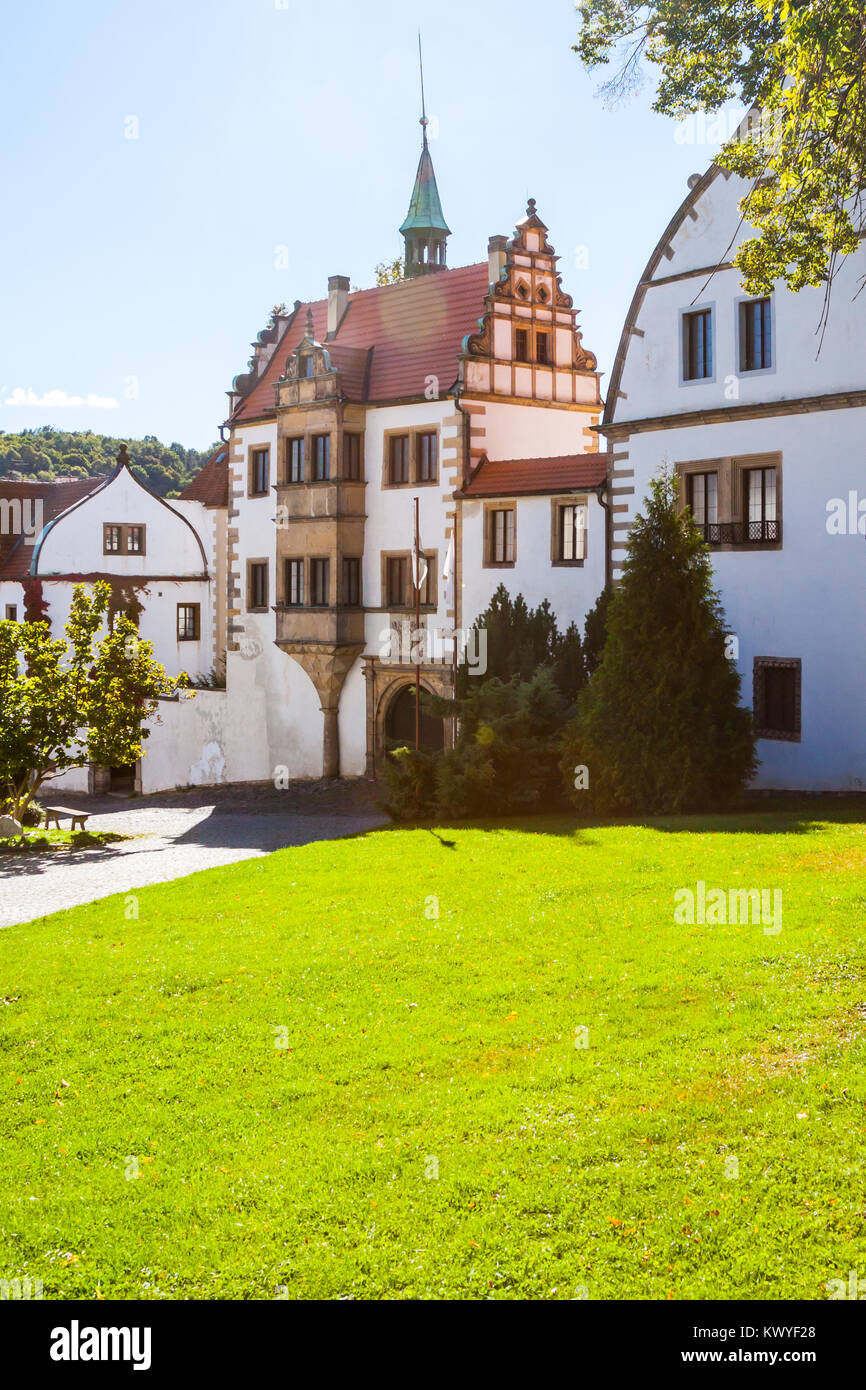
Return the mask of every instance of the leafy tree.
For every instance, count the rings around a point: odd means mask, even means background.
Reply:
[[[498,679],[506,683],[516,676],[522,681],[530,680],[540,667],[549,666],[562,692],[574,699],[585,680],[582,646],[578,628],[572,623],[564,635],[559,632],[555,615],[547,598],[535,609],[530,609],[520,593],[513,600],[504,585],[499,584],[487,608],[476,620],[473,627],[476,632],[486,634],[487,670],[483,677],[470,677],[465,663],[458,671],[458,695],[463,697],[482,680]]]
[[[582,24],[576,51],[591,71],[617,58],[617,71],[601,90],[614,100],[639,87],[643,58],[661,70],[653,109],[678,118],[701,109],[714,112],[733,99],[755,109],[746,138],[727,142],[715,162],[752,182],[740,210],[758,234],[742,243],[735,258],[748,294],[767,294],[779,279],[791,289],[825,285],[825,316],[833,279],[842,259],[858,248],[866,188],[866,14],[861,0],[713,0],[698,5],[676,0],[635,3],[630,0],[583,0],[577,5]]]
[[[599,666],[606,636],[607,617],[613,590],[609,584],[600,593],[594,607],[586,614],[583,647],[586,675],[590,678]]]
[[[383,286],[399,282],[405,278],[405,267],[403,258],[399,257],[391,262],[381,262],[375,266],[375,282],[377,286]]]
[[[100,582],[89,592],[85,585],[76,585],[64,637],[52,638],[47,623],[0,621],[0,784],[10,799],[13,817],[20,820],[44,783],[64,771],[92,763],[111,766],[132,763],[142,755],[143,741],[150,735],[145,723],[155,713],[157,699],[189,684],[186,674],[172,680],[153,658],[151,644],[140,639],[134,623],[122,613],[115,617],[110,631],[102,630],[111,598],[110,585]]]
[[[161,496],[175,495],[187,485],[219,445],[214,444],[204,451],[186,449],[176,444],[166,447],[151,435],[142,440],[124,440],[95,434],[91,431],[61,431],[49,425],[15,434],[0,433],[0,478],[20,476],[50,481],[58,477],[106,476],[113,471],[120,444],[126,443],[132,470]]]
[[[751,713],[740,705],[740,676],[727,655],[724,617],[717,592],[713,591],[710,555],[688,512],[679,513],[676,483],[669,474],[653,480],[645,514],[636,516],[620,587],[611,602],[601,663],[578,701],[578,716],[567,732],[561,767],[575,803],[583,809],[613,813],[670,813],[726,805],[743,787],[756,768]],[[575,769],[588,769],[588,789],[576,782]]]

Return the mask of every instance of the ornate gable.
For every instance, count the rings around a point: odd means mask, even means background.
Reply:
[[[583,347],[572,299],[562,288],[555,249],[548,240],[547,228],[537,213],[535,200],[530,198],[525,219],[516,225],[514,238],[507,243],[499,279],[491,287],[477,334],[470,335],[464,346],[463,379],[468,391],[502,396],[584,404],[599,402],[597,357]]]

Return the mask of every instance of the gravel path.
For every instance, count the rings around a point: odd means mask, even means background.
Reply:
[[[376,803],[376,789],[366,782],[302,783],[285,791],[275,791],[272,785],[205,789],[137,799],[57,795],[56,803],[89,812],[88,830],[114,830],[137,838],[98,849],[0,856],[0,927],[25,922],[116,893],[127,893],[145,885],[166,882],[221,865],[267,854],[277,849],[360,833],[389,822]]]

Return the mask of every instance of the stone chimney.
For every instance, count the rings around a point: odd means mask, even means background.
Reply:
[[[348,277],[338,275],[329,277],[328,286],[329,295],[328,300],[327,338],[331,339],[335,336],[348,307],[349,281]]]
[[[492,236],[489,240],[488,250],[489,266],[489,280],[492,285],[498,283],[506,263],[508,239],[506,236]]]

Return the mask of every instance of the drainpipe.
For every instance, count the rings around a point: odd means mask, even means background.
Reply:
[[[599,503],[604,510],[605,516],[605,585],[611,585],[612,581],[612,522],[611,503],[607,496],[608,486],[607,478],[604,483],[593,489]]]

